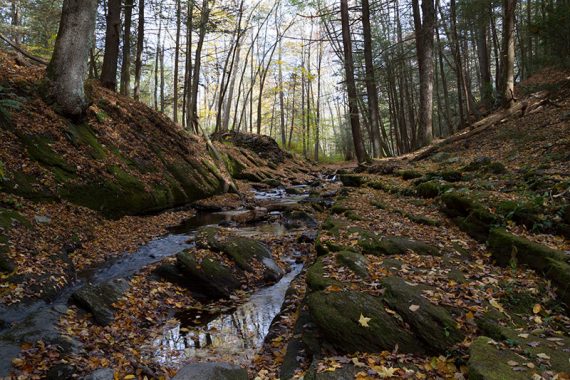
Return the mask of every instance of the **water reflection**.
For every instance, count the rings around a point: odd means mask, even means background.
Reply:
[[[191,359],[219,357],[238,363],[251,360],[253,356],[261,346],[272,321],[280,310],[290,283],[301,270],[303,265],[292,264],[292,270],[281,279],[277,284],[260,290],[252,295],[249,301],[235,309],[233,313],[223,314],[205,323],[203,327],[196,327],[192,321],[182,321],[175,325],[166,327],[163,336],[154,342],[155,352],[155,360],[162,365],[178,365]]]

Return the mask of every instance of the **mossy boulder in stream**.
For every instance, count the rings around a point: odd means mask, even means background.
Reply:
[[[192,251],[187,250],[177,254],[178,264],[183,271],[199,280],[204,286],[205,292],[215,297],[222,297],[226,298],[230,296],[233,291],[240,287],[240,282],[237,276],[233,273],[231,269],[213,257],[206,257],[199,261]]]
[[[241,269],[249,272],[253,272],[255,267],[254,263],[258,263],[264,270],[263,276],[266,281],[274,282],[279,280],[284,275],[284,271],[277,265],[272,256],[271,251],[268,246],[263,243],[253,239],[244,237],[238,237],[222,233],[221,229],[214,227],[205,227],[198,231],[196,240],[199,247],[213,250],[225,254],[235,262]]]
[[[417,344],[416,339],[403,323],[385,311],[385,305],[381,298],[360,292],[348,291],[329,293],[320,291],[310,294],[307,298],[307,303],[312,317],[326,340],[335,346],[338,351],[346,353],[392,351],[397,344],[400,352],[413,353],[424,353],[423,345]],[[361,323],[361,317],[370,318],[366,323]]]
[[[118,301],[129,288],[129,283],[123,279],[116,279],[97,285],[87,285],[77,291],[73,294],[71,299],[80,306],[92,314],[95,321],[102,326],[106,326],[113,322],[115,310],[113,304]]]

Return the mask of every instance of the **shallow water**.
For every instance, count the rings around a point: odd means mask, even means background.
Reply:
[[[262,289],[254,293],[249,300],[232,311],[215,316],[207,312],[201,313],[192,310],[188,313],[181,313],[177,316],[180,322],[165,326],[163,336],[154,342],[152,358],[161,364],[175,367],[187,361],[198,361],[202,359],[222,358],[235,363],[244,363],[252,359],[261,346],[269,330],[271,323],[280,310],[287,290],[292,280],[298,275],[302,268],[301,264],[293,264],[290,271],[277,284]]]

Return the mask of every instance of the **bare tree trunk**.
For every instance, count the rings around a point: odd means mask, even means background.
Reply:
[[[344,66],[347,85],[347,90],[351,127],[356,156],[359,163],[369,161],[364,146],[361,133],[357,102],[358,98],[354,75],[354,64],[352,54],[352,44],[350,32],[350,25],[348,5],[348,0],[340,0],[342,28],[342,33],[344,57]]]
[[[54,99],[62,113],[74,116],[81,116],[89,105],[84,90],[84,82],[88,69],[88,59],[93,40],[97,7],[97,0],[65,0],[63,4],[62,13],[54,51],[51,61],[47,69],[47,77],[49,81],[49,96]]]
[[[12,37],[15,45],[19,47],[21,43],[21,38],[20,31],[16,29],[20,26],[20,0],[12,0],[11,9],[11,24],[14,28],[13,35]]]
[[[279,41],[279,54],[278,77],[279,95],[280,113],[280,126],[281,144],[284,149],[286,145],[285,114],[284,104],[283,77],[283,72],[282,68],[283,64],[282,47],[282,41]]]
[[[121,8],[122,0],[108,0],[108,13],[106,19],[107,26],[106,27],[105,50],[101,75],[101,82],[103,86],[116,92],[117,82],[117,72],[119,51],[121,16]]]
[[[139,21],[138,19],[137,42],[137,47],[135,65],[135,74],[134,97],[135,100],[140,100],[140,87],[142,71],[142,55],[144,48],[144,40],[145,8],[145,4],[144,0],[138,0],[139,14],[138,13]]]
[[[162,47],[161,46],[159,58],[160,56],[160,112],[163,113],[165,112],[165,82],[164,61],[164,47]]]
[[[502,94],[502,103],[505,108],[509,108],[513,106],[515,101],[514,96],[514,69],[515,51],[514,28],[515,18],[516,0],[504,0],[503,3],[504,10],[503,31],[503,48],[502,52],[503,58],[502,69],[503,67],[502,78],[502,86],[501,90]]]
[[[481,100],[484,106],[489,109],[493,102],[493,89],[491,81],[490,60],[487,42],[488,23],[486,17],[482,17],[482,20],[478,21],[479,25],[477,27],[478,34],[477,37],[477,45],[480,75],[481,79]]]
[[[192,90],[190,94],[190,110],[188,116],[189,122],[188,127],[194,130],[195,134],[199,132],[198,125],[197,112],[198,92],[200,75],[201,61],[201,55],[208,24],[210,11],[209,6],[209,0],[203,0],[201,12],[200,27],[198,43],[196,48],[194,65],[192,79]]]
[[[315,133],[315,140],[314,157],[315,161],[319,161],[320,128],[321,118],[321,100],[320,102],[321,94],[321,73],[323,54],[323,43],[321,38],[321,34],[319,32],[319,48],[317,62],[317,91],[316,110]]]
[[[159,70],[161,49],[162,29],[162,2],[159,8],[159,27],[158,31],[156,49],[155,56],[154,79],[154,109],[158,111],[159,107],[159,96],[158,92],[159,82]]]
[[[181,0],[176,0],[176,38],[175,43],[174,66],[173,103],[173,120],[176,124],[178,121],[178,102],[179,96],[178,92],[179,80],[179,59],[180,49],[181,27]]]
[[[194,0],[189,0],[187,4],[188,8],[187,25],[186,57],[185,78],[185,101],[185,107],[184,111],[185,127],[190,130],[192,127],[192,122],[189,117],[191,105],[190,100],[192,88],[192,38],[193,22]]]
[[[121,71],[120,93],[123,95],[128,96],[130,91],[130,82],[131,50],[131,30],[132,20],[133,0],[125,0],[125,7],[124,11],[125,17],[124,33],[123,44],[123,59]]]
[[[375,157],[383,157],[382,144],[382,140],[380,132],[380,123],[379,108],[378,93],[376,85],[376,81],[373,64],[372,51],[372,42],[370,20],[369,0],[362,0],[362,17],[364,44],[365,72],[366,77],[365,79],[367,91],[368,103],[368,115],[372,134],[371,137],[372,139],[373,153]]]

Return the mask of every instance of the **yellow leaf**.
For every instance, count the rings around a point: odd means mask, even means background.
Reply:
[[[336,285],[331,285],[326,288],[325,287],[325,291],[330,292],[338,292],[342,291],[342,288]]]
[[[466,318],[469,320],[473,320],[474,318],[474,314],[470,311],[466,314]]]
[[[502,313],[504,312],[504,309],[502,305],[494,299],[493,298],[489,301],[491,305]]]
[[[370,318],[364,317],[361,313],[359,320],[358,319],[359,324],[363,327],[369,327],[368,322],[372,319]]]
[[[539,304],[535,304],[533,308],[533,313],[536,314],[540,313],[542,309],[541,305]]]
[[[124,378],[124,380],[128,380],[135,379],[136,377],[135,375],[131,374],[127,375]]]

